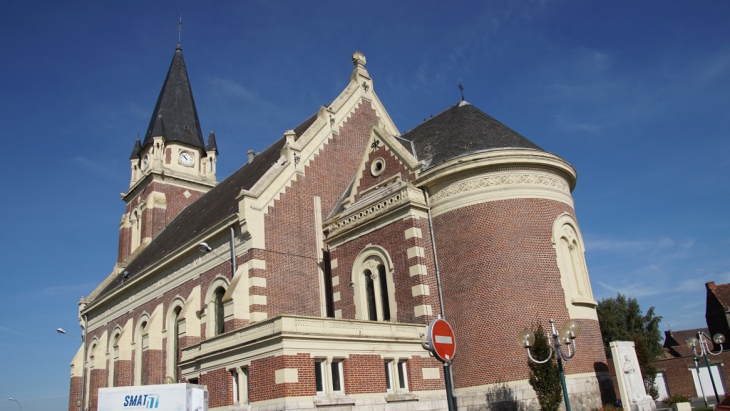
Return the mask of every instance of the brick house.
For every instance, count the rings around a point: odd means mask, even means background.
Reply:
[[[181,49],[178,45],[143,141],[138,138],[132,151],[130,188],[122,196],[127,207],[120,223],[118,259],[110,275],[80,304],[79,317],[88,337],[71,363],[70,411],[84,392],[84,407],[95,411],[98,388],[183,381],[207,385],[212,409],[313,409],[335,405],[340,409],[446,409],[442,367],[420,345],[428,322],[443,313],[454,327],[458,346],[452,372],[459,409],[482,409],[488,392],[506,384],[514,398],[533,408],[538,404],[528,382],[527,354],[513,342],[518,330],[554,318],[558,326],[571,317],[582,325],[578,355],[565,366],[574,409],[587,410],[601,406],[600,385],[611,385],[571,192],[576,184],[576,170],[561,157],[547,152],[464,100],[401,135],[375,93],[364,55],[355,52],[349,84],[334,100],[277,140],[221,182],[216,181],[217,144],[213,133],[204,141]]]
[[[709,398],[714,398],[712,381],[704,358],[700,358],[696,365],[693,349],[684,342],[691,337],[696,337],[698,332],[703,332],[711,337],[718,333],[723,334],[726,338],[730,336],[729,318],[730,308],[730,283],[718,285],[709,281],[706,285],[706,318],[707,328],[675,331],[665,331],[664,354],[654,362],[658,371],[657,382],[662,397],[667,394],[676,394],[687,395],[694,398],[703,396],[703,392]],[[725,392],[730,384],[730,373],[725,368],[725,363],[730,361],[730,351],[724,351],[718,355],[708,355],[712,372],[719,395]],[[719,352],[721,347],[710,341],[710,347],[713,352]],[[723,350],[730,348],[727,342],[723,344]]]

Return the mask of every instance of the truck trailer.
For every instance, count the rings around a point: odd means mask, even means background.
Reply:
[[[100,388],[98,392],[98,411],[118,411],[152,409],[160,411],[208,411],[208,393],[205,386],[185,383],[174,384],[152,385],[104,388]]]

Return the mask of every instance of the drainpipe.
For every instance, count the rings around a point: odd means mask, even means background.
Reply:
[[[430,201],[429,195],[427,186],[423,188],[426,201],[430,235],[431,239],[436,271],[437,284],[441,313],[440,317],[444,319],[446,318],[443,299],[441,279],[437,253]],[[447,396],[447,403],[449,411],[457,410],[457,405],[456,396],[454,392],[453,373],[452,374],[453,368],[452,361],[443,362],[444,379]],[[422,344],[423,348],[427,350],[426,345],[423,341]]]
[[[429,228],[432,245],[432,249],[434,258],[437,282],[438,293],[441,312],[441,317],[445,319],[446,317],[444,307],[440,272],[436,246],[434,230],[432,218],[430,201],[429,197],[428,188],[424,186],[423,190],[427,207],[427,211],[429,224]]]

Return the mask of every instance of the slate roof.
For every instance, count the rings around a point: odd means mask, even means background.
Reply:
[[[540,147],[469,103],[465,101],[461,101],[402,135],[401,138],[412,142],[417,158],[426,162],[425,170],[452,159],[473,153],[487,150],[512,148],[544,151]],[[401,143],[407,148],[407,144]]]
[[[143,142],[142,147],[152,144],[152,138],[156,136],[163,136],[167,142],[173,141],[178,142],[201,149],[205,147],[189,80],[181,49],[178,45],[156,104]]]
[[[209,133],[208,141],[205,147],[206,151],[215,151],[215,154],[218,155],[218,152],[216,140],[214,132],[211,129],[210,135]]]
[[[130,155],[130,160],[133,160],[139,158],[139,152],[141,149],[141,145],[139,136],[137,136],[137,138],[131,154]]]
[[[129,262],[126,269],[129,273],[129,280],[139,273],[184,245],[196,236],[238,212],[238,202],[236,198],[242,190],[250,190],[259,180],[279,159],[281,150],[286,142],[286,138],[282,137],[255,157],[252,162],[246,164],[240,168],[182,211],[141,251],[139,255]],[[122,274],[120,274],[98,293],[99,297],[107,294],[122,284]],[[297,137],[301,136],[314,121],[310,118],[294,129]]]

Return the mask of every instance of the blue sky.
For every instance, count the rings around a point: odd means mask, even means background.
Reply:
[[[162,1],[86,2],[3,2],[0,6],[0,120],[5,136],[4,187],[0,209],[5,217],[0,235],[0,309],[5,313],[0,319],[0,410],[15,410],[18,405],[3,398],[16,397],[26,411],[67,409],[69,363],[79,342],[55,333],[57,326],[79,335],[76,303],[110,273],[116,258],[118,225],[124,209],[119,194],[129,188],[129,156],[137,133],[144,134],[177,42],[177,18],[183,13],[182,45],[204,134],[213,128],[219,145],[219,181],[244,163],[248,149],[260,151],[335,97],[346,86],[352,65],[349,57],[356,49],[366,54],[374,87],[399,129],[406,131],[461,99],[457,85],[463,83],[467,100],[545,149],[561,156],[577,167],[579,177],[574,196],[594,292],[597,299],[622,293],[638,299],[643,310],[655,305],[663,330],[701,327],[704,323],[704,282],[730,283],[730,233],[728,177],[730,173],[730,3],[726,1],[683,2],[655,1],[445,2],[420,1],[242,2]]]

